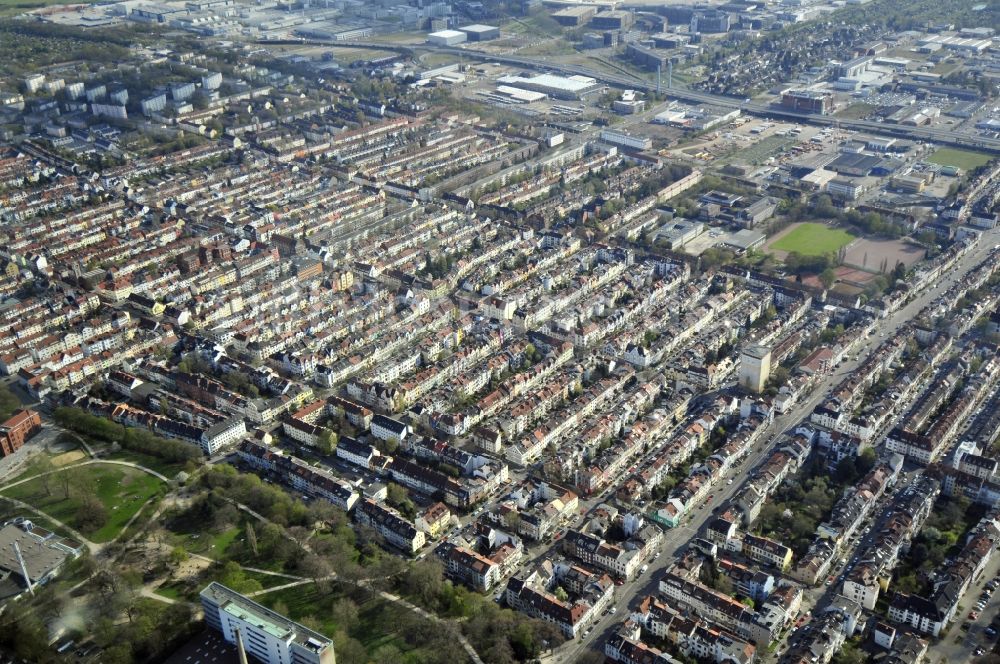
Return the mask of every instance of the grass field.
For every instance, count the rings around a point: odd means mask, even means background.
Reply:
[[[129,468],[114,466],[89,465],[71,469],[72,478],[68,498],[58,475],[51,477],[48,490],[41,479],[37,478],[3,491],[4,495],[26,502],[46,514],[82,531],[92,541],[100,543],[111,541],[119,535],[125,525],[147,500],[156,495],[162,486],[162,482],[146,473]],[[78,516],[84,492],[92,492],[107,510],[107,521],[103,526],[90,532],[81,529]]]
[[[398,630],[404,618],[413,618],[406,609],[380,599],[371,599],[358,606],[358,624],[350,631],[350,635],[358,639],[370,654],[382,646],[391,645],[396,647],[402,656],[400,662],[424,661],[422,658],[414,660],[413,646],[408,644]],[[264,594],[254,599],[271,608],[280,602],[288,609],[288,615],[297,621],[306,616],[312,616],[319,621],[321,633],[332,636],[340,626],[331,617],[330,606],[340,595],[335,591],[324,595],[314,584]]]
[[[163,584],[156,588],[155,593],[161,596],[180,601],[185,601],[198,604],[200,591],[211,582],[221,580],[221,566],[213,566],[197,577],[187,581],[173,580]],[[263,589],[274,587],[288,583],[292,579],[249,571],[244,571],[245,578],[259,581]]]
[[[0,0],[0,16],[11,16],[23,13],[38,8],[56,4],[65,4],[69,0]]]
[[[788,252],[796,252],[803,255],[820,255],[835,252],[852,241],[854,237],[848,232],[817,223],[803,223],[796,226],[770,245],[772,249]]]
[[[848,106],[836,114],[836,117],[850,119],[863,119],[870,115],[875,109],[875,107],[869,104],[863,103],[853,103]]]
[[[927,160],[931,162],[943,166],[952,166],[966,170],[972,170],[987,163],[992,159],[989,155],[972,151],[950,148],[942,148],[935,151]]]
[[[168,478],[172,479],[180,472],[186,469],[186,464],[181,462],[174,462],[130,450],[121,449],[115,452],[109,452],[101,458],[131,462],[146,467],[163,475]],[[91,441],[91,447],[104,447],[102,444]]]

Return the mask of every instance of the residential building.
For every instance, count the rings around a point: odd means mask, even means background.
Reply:
[[[17,411],[9,418],[0,425],[0,456],[7,456],[14,453],[23,446],[25,442],[43,429],[40,416],[36,411],[22,409]]]
[[[237,646],[258,661],[268,664],[336,664],[336,659],[332,640],[297,623],[216,582],[214,582],[201,591],[200,596],[206,624],[220,633],[226,641]]]
[[[362,525],[370,527],[383,537],[387,543],[411,555],[420,549],[425,543],[425,534],[416,528],[414,524],[406,519],[395,510],[369,499],[365,499],[358,502],[354,513],[355,520]]]
[[[744,348],[741,352],[738,382],[741,386],[750,391],[758,394],[762,392],[769,377],[771,365],[771,352],[770,348],[755,345]]]

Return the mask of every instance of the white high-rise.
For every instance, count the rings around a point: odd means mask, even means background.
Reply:
[[[758,393],[762,392],[770,374],[771,349],[763,346],[752,345],[743,349],[740,356],[739,383],[742,387],[752,392]]]
[[[330,639],[287,618],[218,583],[214,582],[201,591],[200,595],[207,624],[221,633],[228,643],[237,644],[239,632],[246,653],[257,660],[269,664],[335,664],[336,660],[333,643]]]

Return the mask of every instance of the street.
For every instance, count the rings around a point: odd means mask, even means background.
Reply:
[[[781,439],[782,434],[809,416],[813,409],[825,398],[828,391],[842,380],[844,376],[863,364],[882,339],[891,337],[942,292],[954,284],[989,254],[1000,235],[998,229],[985,232],[975,248],[957,261],[955,267],[942,276],[938,283],[921,291],[906,304],[877,323],[873,338],[862,343],[853,358],[846,358],[840,369],[825,377],[815,388],[807,399],[796,404],[789,412],[775,417],[766,436],[766,443],[757,446],[731,470],[729,477],[741,478],[771,453],[771,444]],[[660,558],[651,562],[648,571],[637,579],[619,588],[613,606],[618,608],[614,620],[606,621],[602,618],[589,636],[583,636],[565,645],[562,652],[555,652],[553,662],[572,662],[585,650],[601,643],[617,629],[617,625],[637,598],[657,593],[659,575],[673,563],[675,553],[686,545],[689,539],[695,536],[713,515],[713,510],[702,504],[686,517],[681,526],[666,532]],[[742,483],[738,481],[728,486],[724,481],[715,489],[713,505],[725,504],[741,487]],[[832,589],[839,592],[839,584],[819,588],[822,592],[816,603],[822,603],[822,597]]]

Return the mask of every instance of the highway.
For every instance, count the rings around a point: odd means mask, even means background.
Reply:
[[[807,399],[797,404],[788,413],[775,417],[763,444],[759,444],[746,458],[732,469],[727,477],[738,479],[730,486],[722,480],[713,495],[712,505],[720,505],[733,496],[741,487],[740,479],[772,452],[770,444],[779,439],[783,433],[808,417],[811,412],[844,377],[866,361],[869,356],[885,338],[890,338],[939,295],[959,280],[986,257],[1000,238],[1000,228],[985,233],[975,248],[957,261],[956,266],[939,279],[937,288],[925,288],[905,305],[877,323],[873,336],[862,345],[852,359],[845,360],[841,367],[819,383]],[[692,512],[679,527],[666,531],[660,558],[650,562],[649,569],[636,580],[618,588],[613,606],[617,607],[616,615],[602,618],[589,637],[581,637],[565,645],[554,653],[551,662],[573,662],[585,650],[605,641],[615,630],[637,598],[658,594],[658,580],[664,570],[673,562],[674,556],[713,516],[712,506],[703,504]]]
[[[874,134],[980,150],[1000,155],[1000,139],[957,133],[950,130],[897,125],[791,111],[776,106],[761,104],[719,95],[672,87],[660,90],[668,96],[682,101],[707,104],[732,109],[740,109],[743,113],[768,118],[824,126],[831,126]],[[386,50],[409,54],[420,51],[448,54],[458,57],[571,75],[587,76],[612,86],[654,93],[658,90],[656,84],[635,76],[611,73],[582,66],[554,62],[550,60],[489,53],[473,49],[422,44],[403,44],[374,41],[353,41],[311,40],[259,41],[258,44],[298,44]]]

